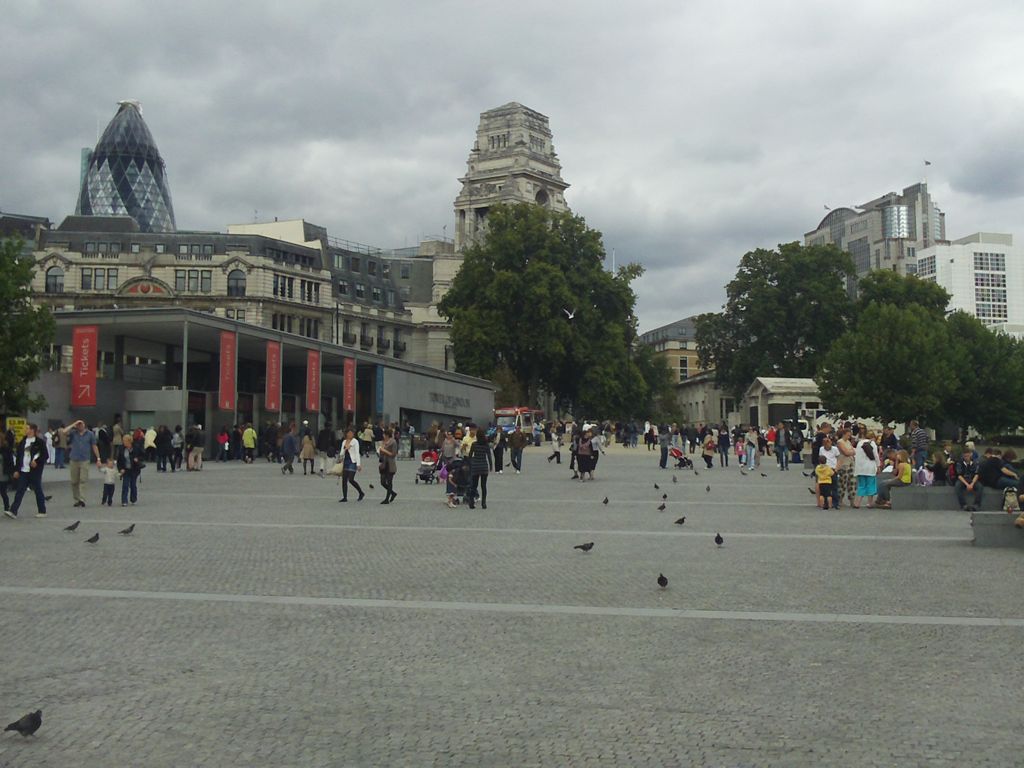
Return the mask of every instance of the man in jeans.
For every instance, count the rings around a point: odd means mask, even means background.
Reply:
[[[72,493],[74,500],[74,507],[85,507],[84,491],[88,478],[88,467],[94,461],[100,467],[100,456],[98,443],[95,434],[87,428],[84,422],[80,419],[61,430],[61,437],[67,440],[70,450],[69,457],[70,479]]]
[[[45,442],[38,434],[38,426],[31,422],[27,427],[26,436],[18,443],[15,453],[15,470],[13,478],[16,482],[16,493],[11,509],[3,512],[8,518],[17,519],[21,502],[27,489],[31,487],[35,494],[37,509],[36,517],[45,518],[47,513],[42,485],[42,475],[48,459],[48,453]]]
[[[529,441],[529,437],[521,430],[520,426],[517,425],[508,440],[511,454],[510,460],[512,465],[516,470],[516,474],[520,474],[522,466],[522,462],[523,450]]]
[[[789,462],[790,458],[789,453],[790,431],[782,421],[776,426],[774,448],[780,471],[785,471],[789,469]]]
[[[915,472],[923,467],[927,457],[929,441],[928,433],[920,426],[918,421],[912,420],[909,425],[910,429],[910,437],[913,454],[913,466]]]
[[[981,505],[983,490],[983,486],[980,479],[978,465],[974,458],[973,451],[965,448],[961,460],[956,463],[956,473],[957,477],[955,487],[956,495],[961,509],[965,511],[976,511]],[[966,505],[966,495],[969,490],[973,495],[973,505]]]

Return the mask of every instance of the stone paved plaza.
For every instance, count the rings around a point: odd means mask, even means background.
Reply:
[[[601,460],[595,483],[571,483],[568,468],[546,464],[543,449],[529,449],[523,475],[491,475],[489,510],[446,509],[440,487],[413,483],[414,463],[400,463],[396,504],[386,508],[374,472],[360,476],[378,486],[363,503],[339,504],[335,481],[282,475],[276,465],[210,465],[201,473],[162,475],[146,469],[137,508],[99,508],[100,485],[94,470],[88,508],[74,511],[65,472],[47,470],[51,517],[37,521],[29,499],[19,521],[0,520],[0,605],[6,654],[0,692],[6,723],[39,706],[45,723],[35,739],[2,734],[0,767],[93,766],[1007,766],[1021,764],[1024,621],[1020,551],[973,548],[966,517],[956,512],[817,511],[800,470],[742,476],[736,467],[693,473],[657,470],[655,453],[616,449]],[[138,525],[131,539],[115,535],[129,521]],[[84,521],[75,535],[60,530],[75,518]],[[586,540],[597,544],[589,555],[571,549]],[[659,571],[671,580],[667,591],[656,587]],[[663,491],[669,495],[668,511],[656,512]],[[712,543],[716,530],[726,537],[721,550]],[[83,543],[99,530],[98,545]]]

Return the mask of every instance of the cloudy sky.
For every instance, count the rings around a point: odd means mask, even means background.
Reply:
[[[147,3],[108,0],[74,3],[27,1],[8,4],[0,34],[0,65],[3,69],[0,210],[62,218],[75,208],[81,147],[93,145],[122,98],[137,98],[167,164],[179,229],[223,230],[230,223],[297,216],[327,226],[332,235],[384,247],[400,247],[453,228],[452,206],[481,111],[516,100],[549,116],[572,208],[603,234],[618,261],[639,261],[647,270],[637,285],[642,330],[718,306],[743,252],[797,239],[817,225],[827,206],[855,205],[922,180],[928,158],[928,182],[953,239],[981,229],[1023,235],[1021,205],[1024,192],[1024,45],[1024,4],[1017,2],[704,2],[467,2],[205,2]]]

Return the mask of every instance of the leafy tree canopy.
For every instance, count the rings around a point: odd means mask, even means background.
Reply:
[[[600,233],[587,227],[581,216],[553,211],[531,204],[491,207],[486,238],[465,251],[463,264],[437,309],[452,323],[451,336],[459,371],[491,379],[497,371],[511,374],[534,399],[539,387],[545,387],[575,412],[579,410],[594,417],[641,412],[657,394],[660,383],[648,380],[652,374],[646,357],[631,350],[636,337],[635,296],[630,283],[643,272],[637,264],[621,268],[613,275],[603,268],[605,254]]]
[[[55,324],[49,310],[32,304],[30,286],[34,269],[33,260],[22,255],[22,244],[20,240],[4,239],[0,243],[0,306],[3,310],[0,314],[0,413],[15,415],[40,410],[45,406],[45,398],[30,391],[31,386],[41,373],[44,360],[43,351],[48,349],[54,338]]]
[[[735,278],[727,286],[727,301],[722,312],[702,315],[696,319],[696,340],[702,367],[714,368],[717,384],[738,399],[756,376],[812,377],[835,337],[846,329],[852,306],[845,289],[845,279],[854,273],[850,256],[833,245],[805,246],[795,242],[780,245],[777,250],[758,249],[744,254]]]
[[[855,312],[860,313],[867,309],[872,303],[905,306],[915,304],[936,315],[943,316],[952,296],[944,289],[935,283],[922,280],[914,276],[902,276],[891,270],[875,270],[857,282],[858,298]]]

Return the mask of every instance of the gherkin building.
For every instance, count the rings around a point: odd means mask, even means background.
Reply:
[[[134,101],[122,101],[116,114],[106,128],[91,155],[83,176],[76,211],[78,215],[128,215],[136,221],[143,232],[173,232],[176,228],[171,197],[166,175],[165,165],[152,136],[142,117],[140,105]]]

